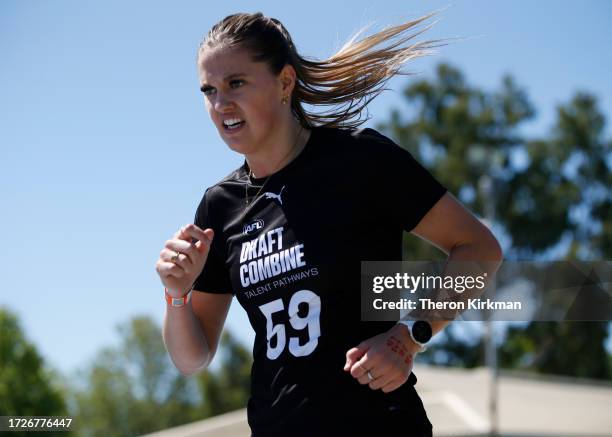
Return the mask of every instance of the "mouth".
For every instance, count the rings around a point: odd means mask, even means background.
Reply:
[[[242,127],[247,123],[243,120],[239,119],[235,118],[236,119],[232,119],[224,120],[223,123],[224,131],[227,132],[233,133],[238,131],[242,129]]]

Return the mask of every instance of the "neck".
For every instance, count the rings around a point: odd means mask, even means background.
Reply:
[[[269,176],[282,168],[297,156],[309,138],[310,132],[300,126],[297,120],[293,119],[291,123],[287,123],[283,129],[279,129],[279,131],[275,141],[267,147],[262,147],[253,153],[244,156],[254,177],[260,178]]]

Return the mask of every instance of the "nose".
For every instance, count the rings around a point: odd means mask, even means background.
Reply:
[[[234,105],[233,101],[225,94],[217,92],[215,96],[214,107],[215,111],[222,113],[227,111],[233,109]]]

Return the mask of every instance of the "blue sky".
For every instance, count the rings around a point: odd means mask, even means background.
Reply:
[[[359,28],[374,21],[376,30],[448,6],[438,23],[419,39],[462,37],[469,39],[440,48],[437,56],[418,60],[407,68],[430,78],[437,63],[446,61],[461,69],[469,83],[491,91],[498,88],[502,75],[509,72],[524,87],[538,111],[537,119],[522,128],[531,135],[545,135],[554,119],[556,105],[568,101],[577,89],[595,93],[608,122],[612,113],[611,58],[610,54],[612,3],[604,0],[575,2],[541,1],[392,1],[382,2],[355,0],[339,2],[312,1],[298,8],[295,2],[261,1],[208,2],[110,1],[30,1],[6,0],[0,3],[0,193],[2,202],[0,268],[0,303],[17,312],[28,336],[52,365],[67,373],[86,364],[100,347],[117,343],[115,326],[135,315],[149,314],[161,324],[164,314],[163,287],[155,271],[155,262],[164,243],[183,224],[190,223],[204,190],[243,162],[240,156],[230,151],[218,136],[205,111],[195,69],[195,52],[202,37],[217,20],[237,11],[260,12],[282,20],[303,55],[326,58]],[[412,78],[400,77],[389,82],[392,89],[370,104],[372,119],[366,126],[385,120],[393,106],[407,110],[400,91]],[[249,344],[253,337],[242,309],[234,302],[227,325]]]

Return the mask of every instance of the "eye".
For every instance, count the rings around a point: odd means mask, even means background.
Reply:
[[[243,80],[238,79],[234,79],[229,82],[230,89],[231,88],[237,88],[243,85],[244,85],[245,81]],[[216,90],[212,87],[209,86],[201,88],[202,93],[207,96],[213,94]]]

